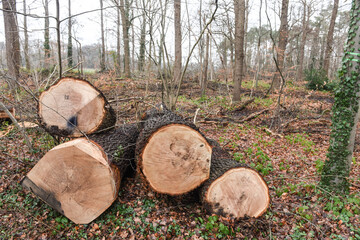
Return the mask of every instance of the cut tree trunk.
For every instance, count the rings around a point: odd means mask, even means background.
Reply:
[[[39,112],[40,121],[43,126],[49,133],[61,136],[70,137],[79,137],[84,135],[98,132],[113,128],[116,121],[116,117],[113,110],[102,93],[88,82],[84,80],[67,77],[61,79],[47,90],[40,95],[39,100]]]
[[[22,181],[22,185],[30,190],[48,204],[74,222],[78,224],[87,224],[96,218],[110,206],[116,198],[118,194],[120,183],[120,174],[118,168],[113,165],[111,165],[106,155],[100,146],[93,142],[83,138],[67,142],[56,147],[49,151],[33,168]]]
[[[218,146],[214,146],[213,148],[211,164],[211,174],[209,180],[205,182],[200,192],[202,201],[206,209],[211,213],[238,218],[247,216],[252,217],[258,217],[265,213],[270,203],[269,189],[266,183],[259,173],[243,164],[234,161],[229,154]]]
[[[138,138],[136,148],[137,164],[139,171],[144,177],[151,187],[157,192],[172,195],[180,195],[189,192],[199,186],[209,178],[210,173],[211,147],[204,136],[199,132],[195,125],[187,122],[182,118],[168,110],[163,105],[157,109],[153,109],[146,114],[143,124],[143,128]]]
[[[134,170],[130,167],[134,161],[135,142],[139,132],[135,124],[122,126],[109,132],[90,136],[92,140],[81,138],[64,143],[50,150],[35,166],[22,181],[22,185],[30,190],[48,204],[77,224],[87,224],[96,218],[106,210],[113,202],[117,198],[121,179],[129,169]]]

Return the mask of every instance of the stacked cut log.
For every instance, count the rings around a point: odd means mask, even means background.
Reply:
[[[211,213],[238,218],[246,216],[259,217],[266,211],[270,202],[269,191],[266,183],[258,172],[233,160],[229,153],[221,149],[218,143],[205,137],[195,126],[162,106],[149,111],[145,116],[142,130],[137,140],[136,155],[138,169],[155,192],[178,195],[187,193],[204,183],[200,189],[200,197],[206,209]]]
[[[115,113],[102,93],[87,81],[79,79],[67,77],[61,79],[40,95],[38,109],[40,121],[43,126],[50,134],[67,137],[78,137],[94,133],[111,128],[115,125],[116,119]]]
[[[115,128],[115,115],[102,93],[86,81],[72,78],[63,78],[40,96],[39,107],[39,115],[43,127],[53,135],[72,137],[86,136],[59,145],[48,152],[23,179],[22,184],[47,203],[74,222],[85,224],[91,222],[108,208],[117,197],[121,180],[127,173],[136,169],[142,180],[158,193],[172,195],[183,195],[192,191],[199,192],[202,203],[209,212],[237,218],[246,216],[257,217],[263,214],[269,206],[270,199],[267,184],[256,171],[233,160],[227,152],[221,149],[217,142],[206,138],[195,125],[185,120],[161,105],[146,112],[140,124],[126,124]]]
[[[213,145],[213,149],[210,178],[205,182],[200,191],[200,197],[206,209],[211,213],[239,218],[247,216],[252,217],[258,217],[265,213],[269,205],[270,201],[269,190],[267,185],[263,178],[254,170],[248,167],[247,165],[239,163],[233,160],[228,152],[224,151],[216,142],[212,141]]]
[[[135,144],[139,131],[136,124],[129,124],[114,128],[115,123],[114,112],[107,102],[102,93],[86,81],[72,78],[63,78],[46,91],[42,93],[39,99],[39,115],[43,127],[52,134],[60,136],[75,137],[92,134],[85,138],[79,138],[59,145],[49,151],[34,167],[22,181],[22,185],[30,190],[48,204],[74,222],[86,224],[92,221],[107,209],[113,202],[117,198],[121,179],[127,172],[134,169]]]
[[[193,124],[187,122],[161,105],[157,109],[153,109],[147,113],[144,119],[142,130],[137,141],[136,152],[138,169],[152,188],[157,192],[173,195],[180,195],[191,191],[199,186],[208,179],[210,174],[211,146],[204,137]]]

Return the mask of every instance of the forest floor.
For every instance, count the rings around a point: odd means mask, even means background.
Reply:
[[[262,98],[270,84],[261,81],[258,90],[254,91],[255,100],[243,109],[238,108],[250,98],[252,82],[244,82],[242,100],[239,104],[231,105],[230,98],[226,85],[220,82],[210,82],[207,91],[207,97],[200,98],[200,90],[195,81],[188,80],[183,85],[176,112],[191,121],[196,117],[196,123],[207,137],[217,140],[223,148],[232,154],[235,160],[246,163],[259,171],[269,185],[271,200],[271,205],[267,212],[258,219],[246,218],[237,220],[207,214],[194,194],[181,198],[169,197],[152,192],[136,176],[124,179],[118,198],[108,210],[90,224],[84,225],[75,224],[52,209],[27,190],[21,187],[20,181],[46,152],[56,145],[56,141],[42,129],[37,127],[25,130],[33,145],[33,150],[27,148],[21,133],[3,123],[0,129],[0,133],[9,132],[0,138],[0,239],[360,239],[360,126],[358,130],[354,156],[350,179],[351,191],[349,196],[337,196],[325,193],[318,186],[321,170],[325,160],[329,143],[333,98],[331,93],[306,90],[303,82],[297,86],[290,83],[286,86],[284,94],[281,98],[281,107],[277,108],[278,95],[274,94],[266,98]],[[87,77],[103,92],[117,112],[118,125],[129,122],[135,122],[142,112],[161,101],[161,80],[152,80],[147,83],[141,79],[115,79],[105,75]],[[6,104],[16,104],[17,115],[27,121],[36,122],[36,102],[27,91],[21,90],[16,100],[12,95],[3,95]]]

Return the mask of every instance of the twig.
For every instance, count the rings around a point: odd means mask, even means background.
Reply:
[[[29,149],[30,150],[32,151],[33,149],[30,141],[23,128],[20,126],[15,118],[10,112],[5,105],[1,102],[0,101],[0,106],[5,112],[7,114],[14,124],[22,134],[24,138],[25,142]]]
[[[254,102],[255,98],[252,98],[248,100],[243,103],[243,104],[232,111],[231,112],[231,113],[238,112],[242,111],[244,109],[253,102]]]
[[[118,102],[133,100],[141,100],[145,99],[142,97],[129,97],[131,98],[116,99],[108,101],[109,103]]]
[[[201,108],[197,108],[195,113],[193,121],[194,125],[196,125],[196,121],[197,115],[200,109]]]

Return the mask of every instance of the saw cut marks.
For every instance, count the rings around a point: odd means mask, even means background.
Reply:
[[[64,78],[52,86],[46,91],[41,94],[39,98],[39,115],[43,124],[48,131],[58,135],[77,137],[82,136],[82,133],[90,134],[102,128],[105,122],[109,120],[109,111],[106,100],[100,92],[87,81],[73,78]],[[115,122],[115,117],[111,117],[111,123],[112,126]]]
[[[236,218],[239,218],[247,216],[253,217],[257,217],[263,214],[268,207],[270,201],[268,192],[268,188],[266,184],[256,171],[246,168],[235,168],[228,171],[223,175],[211,184],[207,192],[206,202],[215,204],[216,206],[214,210],[216,213],[216,209],[220,209],[225,212],[225,215],[230,215]]]
[[[95,143],[82,138],[67,142],[56,147],[49,151],[34,167],[27,175],[21,184],[26,187],[48,204],[77,224],[87,224],[96,218],[108,208],[113,202],[117,196],[120,184],[120,178],[118,169],[110,164],[104,151]]]
[[[147,180],[150,184],[157,192],[175,195],[182,194],[190,191],[197,187],[209,177],[209,172],[211,161],[211,147],[203,136],[197,131],[185,125],[177,124],[169,124],[159,129],[151,136],[142,153],[142,171]]]

